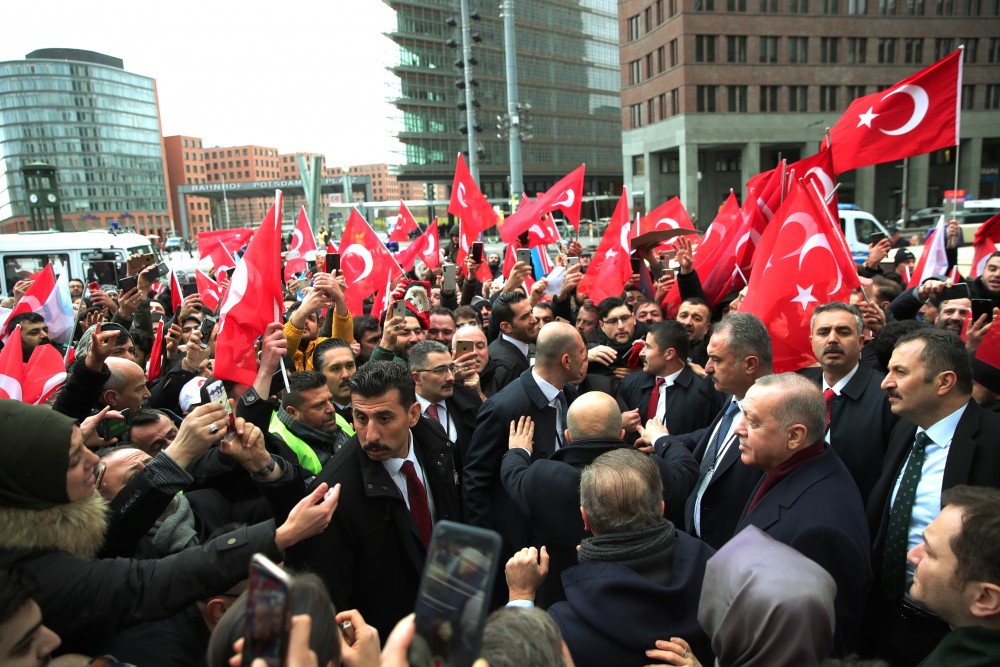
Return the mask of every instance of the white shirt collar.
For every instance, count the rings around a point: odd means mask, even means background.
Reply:
[[[823,379],[822,384],[822,388],[825,393],[825,389],[833,389],[834,393],[839,396],[846,385],[854,377],[860,366],[858,362],[852,370],[834,385],[831,387],[827,382],[825,374],[822,374]]]
[[[531,371],[532,376],[550,404],[554,401],[560,392],[560,390],[552,385],[541,377],[533,367]]]
[[[417,401],[418,401],[421,407],[421,414],[425,413],[428,406],[432,404],[437,405],[440,410],[447,410],[446,401],[444,400],[434,403],[418,394],[416,394]]]
[[[958,424],[968,405],[968,403],[962,405],[959,409],[932,425],[926,430],[918,427],[917,432],[925,431],[927,435],[934,443],[943,448],[948,448],[953,437]]]
[[[657,376],[658,378],[662,377],[664,380],[664,387],[669,387],[673,385],[677,378],[681,373],[684,370],[683,367],[681,369],[669,375],[665,376]]]
[[[505,340],[513,345],[527,358],[529,355],[529,345],[521,341],[515,339],[503,333],[499,334],[503,340]]]
[[[409,431],[408,453],[406,457],[402,458],[393,458],[382,461],[384,467],[391,475],[395,475],[399,474],[405,461],[411,461],[419,468],[419,463],[416,458],[413,440],[412,431]]]

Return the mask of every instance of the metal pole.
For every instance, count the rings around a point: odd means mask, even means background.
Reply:
[[[507,102],[508,115],[510,120],[508,129],[509,141],[510,181],[510,193],[512,201],[517,200],[520,196],[524,189],[523,179],[518,90],[515,31],[515,21],[513,5],[513,0],[504,0],[502,6],[504,34]]]
[[[901,227],[906,225],[908,220],[908,158],[904,158],[903,161],[902,184],[901,193],[902,199],[901,203],[900,222]]]
[[[460,4],[461,8],[462,30],[463,73],[465,85],[466,105],[466,123],[468,130],[468,165],[470,173],[474,181],[479,185],[479,177],[476,133],[474,129],[476,124],[473,103],[472,75],[470,61],[472,57],[472,47],[469,4],[467,0],[461,0]]]

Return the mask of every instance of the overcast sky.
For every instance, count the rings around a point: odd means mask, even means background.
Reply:
[[[384,68],[397,60],[397,46],[381,34],[395,28],[394,12],[380,0],[293,1],[264,3],[236,2],[232,0],[177,0],[167,3],[125,2],[121,0],[54,0],[40,5],[28,2],[4,2],[3,19],[6,28],[0,47],[0,60],[19,60],[34,49],[60,47],[88,49],[123,59],[126,70],[157,79],[163,135],[181,134],[202,137],[205,147],[247,144],[271,146],[282,152],[309,151],[324,153],[330,166],[385,162],[402,163],[401,147],[393,135],[400,125],[392,119],[398,111],[386,101],[397,89],[395,77]]]

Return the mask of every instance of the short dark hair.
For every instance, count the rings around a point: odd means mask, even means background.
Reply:
[[[399,401],[404,409],[409,409],[416,400],[414,381],[407,368],[394,361],[369,361],[360,367],[350,380],[350,387],[352,396],[359,396],[363,398],[376,398],[386,395],[393,389],[399,389]]]
[[[922,328],[920,323],[914,320],[900,320],[888,323],[877,332],[872,342],[874,348],[877,361],[883,372],[887,370],[893,351],[899,339],[911,332]]]
[[[773,361],[770,335],[762,321],[756,316],[749,313],[729,313],[714,328],[713,336],[725,336],[730,351],[737,360],[742,360],[752,356],[757,357],[764,368],[768,369],[772,368]]]
[[[591,311],[597,313],[598,309],[591,299],[585,299],[578,307],[578,311]]]
[[[16,567],[2,567],[0,571],[0,624],[4,624],[13,618],[24,606],[30,600],[39,592],[38,582],[30,572]]]
[[[451,355],[448,347],[439,341],[431,340],[425,340],[417,343],[411,348],[408,354],[408,363],[410,371],[426,369],[428,363],[428,355],[432,353],[441,353]]]
[[[325,355],[326,351],[333,349],[342,349],[340,348],[352,349],[349,343],[339,338],[327,338],[316,345],[313,352],[313,368],[319,372],[327,365]]]
[[[45,324],[45,320],[43,316],[34,312],[26,312],[11,317],[7,323],[6,330],[9,334],[13,332],[15,326],[24,323],[34,324],[41,323]]]
[[[964,344],[959,336],[951,331],[939,329],[922,328],[903,336],[896,342],[896,347],[909,342],[920,340],[925,344],[918,358],[925,366],[924,382],[931,382],[936,375],[950,370],[956,374],[956,387],[962,394],[972,394],[972,372],[968,354]]]
[[[877,301],[889,301],[890,303],[900,296],[902,292],[902,288],[898,282],[884,276],[877,275],[872,278],[873,284],[877,289]]]
[[[131,424],[132,427],[139,426],[145,426],[157,423],[162,416],[172,421],[168,415],[159,409],[143,408],[139,408],[132,417]]]
[[[327,386],[326,378],[323,374],[317,371],[304,370],[291,373],[288,377],[289,390],[285,392],[281,405],[282,408],[292,407],[299,410],[302,406],[302,400],[301,393]]]
[[[700,297],[689,297],[682,300],[681,304],[687,303],[693,305],[699,306],[703,306],[707,308],[711,311],[711,308],[706,301],[706,300]]]
[[[454,318],[456,321],[460,318],[466,318],[464,319],[473,318],[482,326],[482,320],[481,313],[471,306],[465,305],[466,306],[461,306],[454,311]]]
[[[433,307],[428,312],[428,316],[434,315],[448,317],[454,322],[455,318],[454,313],[450,309],[442,307]]]
[[[667,320],[660,322],[654,323],[650,326],[648,331],[655,341],[658,347],[662,349],[668,349],[672,348],[676,350],[678,358],[685,364],[689,353],[689,341],[687,332],[684,326],[675,320]]]
[[[995,488],[965,485],[958,485],[942,492],[942,506],[954,505],[962,509],[962,531],[951,540],[951,548],[957,557],[956,576],[961,585],[972,581],[982,581],[1000,585],[1000,490]]]
[[[370,315],[358,315],[353,318],[353,327],[354,339],[359,341],[364,334],[370,331],[379,331],[380,327],[378,319]]]
[[[141,350],[147,358],[152,353],[152,349],[155,342],[155,338],[153,334],[143,329],[132,328],[129,333],[137,350]]]
[[[534,305],[533,308],[541,308],[547,310],[554,315],[554,311],[551,302],[543,301],[545,302],[539,302]]]
[[[856,332],[859,336],[864,328],[863,321],[860,313],[857,308],[848,304],[837,301],[821,304],[816,307],[810,320],[810,334],[814,328],[816,319],[820,314],[827,312],[846,312],[852,316],[856,328]]]
[[[491,320],[491,326],[499,327],[500,323],[505,323],[512,324],[514,318],[514,314],[512,306],[527,300],[529,298],[523,292],[516,290],[500,294],[494,301],[490,316]]]
[[[604,320],[613,309],[625,306],[631,314],[632,310],[625,300],[620,297],[607,297],[600,302],[597,307],[599,320]]]

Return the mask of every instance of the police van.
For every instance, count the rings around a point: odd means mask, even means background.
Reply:
[[[46,231],[0,234],[0,258],[3,268],[0,296],[11,296],[15,284],[51,264],[57,276],[68,270],[68,279],[79,279],[86,283],[94,281],[102,285],[115,284],[124,276],[124,263],[130,255],[140,253],[153,253],[157,263],[161,261],[158,249],[147,237],[133,233],[116,233],[106,230],[93,230],[80,232],[64,232]]]

